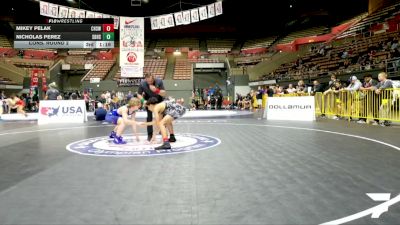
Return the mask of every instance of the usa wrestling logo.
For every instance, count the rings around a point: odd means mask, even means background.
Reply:
[[[191,134],[176,134],[177,143],[171,143],[172,148],[165,150],[155,150],[154,148],[160,145],[162,141],[160,136],[157,140],[155,144],[149,143],[147,140],[147,136],[139,136],[139,142],[134,135],[124,135],[124,139],[128,144],[118,145],[113,143],[113,140],[107,137],[99,137],[81,140],[67,145],[66,149],[72,152],[85,155],[99,156],[118,157],[148,156],[166,155],[191,152],[194,151],[209,149],[220,144],[222,142],[217,138],[205,135]]]
[[[60,106],[56,108],[50,107],[42,107],[40,111],[41,114],[45,116],[51,117],[53,116],[57,116],[60,108]]]

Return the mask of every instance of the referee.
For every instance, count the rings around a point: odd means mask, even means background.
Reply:
[[[157,103],[159,103],[163,101],[165,96],[166,96],[166,92],[162,80],[158,78],[154,78],[154,76],[153,75],[149,73],[145,73],[145,80],[141,82],[141,83],[138,90],[138,98],[140,99],[144,98],[146,101],[152,97],[156,97],[158,101]],[[153,127],[151,126],[147,126],[148,141],[152,140],[153,132]],[[151,111],[150,112],[146,106],[147,116],[147,122],[151,122],[153,119],[153,115]]]

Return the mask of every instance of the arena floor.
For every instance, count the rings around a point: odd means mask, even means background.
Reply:
[[[144,133],[139,144],[128,136],[132,148],[114,149],[106,138],[112,126],[92,121],[82,125],[37,125],[35,121],[9,122],[0,122],[0,224],[320,224],[330,222],[334,224],[400,224],[400,149],[399,126],[387,127],[360,125],[353,123],[323,119],[313,122],[272,122],[258,119],[251,116],[243,117],[182,119],[176,123],[177,142],[175,146],[176,152],[157,152],[144,146]],[[391,193],[390,199],[381,195],[381,201],[374,201],[366,193]],[[88,143],[99,151],[86,151]],[[386,206],[390,206],[388,212],[384,212]]]

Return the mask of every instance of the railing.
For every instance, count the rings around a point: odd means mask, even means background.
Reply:
[[[315,105],[316,115],[321,115],[334,116],[343,118],[362,119],[368,120],[395,121],[400,122],[400,88],[395,89],[386,89],[379,92],[371,91],[344,91],[330,92],[325,94],[323,93],[315,93]],[[304,96],[309,94],[290,94],[288,95],[277,95],[281,97]]]
[[[369,120],[379,120],[400,121],[400,89],[386,89],[379,92],[371,91],[357,91],[353,92],[347,91],[340,91],[336,93],[331,92],[326,94],[318,93],[315,95],[316,107],[316,115],[328,115],[349,118],[363,118]]]

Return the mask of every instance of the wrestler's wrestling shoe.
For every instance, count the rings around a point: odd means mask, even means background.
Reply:
[[[169,142],[173,142],[171,143],[176,142],[176,139],[174,135],[175,134],[171,134],[169,140]]]
[[[156,150],[171,149],[171,146],[169,142],[164,142],[162,145],[154,148]]]
[[[126,144],[127,142],[123,140],[122,136],[115,136],[114,140],[113,141],[114,144]]]
[[[116,132],[112,131],[110,135],[109,134],[109,138],[113,138],[112,139],[116,137]]]

